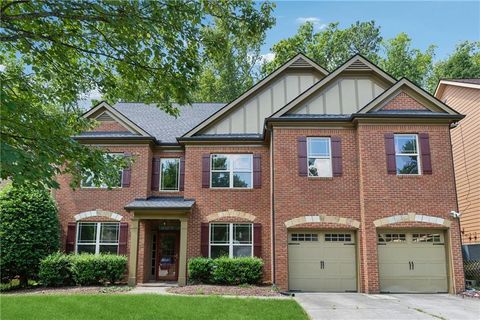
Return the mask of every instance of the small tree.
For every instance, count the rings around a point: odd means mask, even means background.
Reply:
[[[2,280],[6,281],[18,276],[20,280],[20,285],[26,286],[28,279],[37,276],[40,260],[52,253],[59,250],[59,223],[56,205],[47,190],[30,189],[7,186],[0,194],[0,265]]]

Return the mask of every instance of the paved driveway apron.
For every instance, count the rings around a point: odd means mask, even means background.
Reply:
[[[480,320],[480,299],[462,298],[456,296],[445,294],[388,294],[371,295],[355,293],[296,293],[295,298],[309,314],[312,319],[327,320],[360,319],[367,319],[371,320],[380,319],[398,320],[396,319],[443,320]]]

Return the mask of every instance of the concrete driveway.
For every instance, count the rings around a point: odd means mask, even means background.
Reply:
[[[388,294],[370,295],[358,293],[295,293],[295,299],[308,313],[312,319],[330,320],[357,319],[382,319],[395,320],[399,319],[412,320],[414,319],[425,320],[439,319],[444,320],[480,320],[480,300],[469,298],[461,298],[456,296],[445,294]]]

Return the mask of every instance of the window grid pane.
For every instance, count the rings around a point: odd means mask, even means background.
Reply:
[[[252,170],[253,156],[250,154],[212,154],[211,157],[210,167],[211,175],[211,188],[252,188],[252,178],[253,168]]]
[[[222,256],[237,257],[252,256],[253,252],[253,225],[242,223],[237,224],[233,223],[214,223],[210,225],[210,257],[214,258]]]
[[[164,157],[161,161],[161,177],[160,190],[167,191],[178,191],[179,187],[180,159],[176,158],[172,158],[168,159]]]
[[[419,165],[418,141],[418,138],[416,134],[396,134],[394,137],[396,166],[397,174],[404,175],[418,175],[420,172]]]
[[[308,176],[315,177],[332,177],[332,168],[331,157],[330,142],[330,138],[326,137],[321,138],[317,137],[312,137],[307,139]]]
[[[378,234],[378,241],[383,243],[386,242],[401,243],[406,242],[406,235],[404,234]]]
[[[79,253],[90,253],[94,254],[105,253],[118,253],[119,233],[119,223],[103,222],[98,223],[94,222],[80,222],[78,225],[77,243],[76,252]]]
[[[295,233],[291,235],[291,241],[299,241],[297,242],[303,241],[307,242],[318,241],[318,234],[314,234],[308,233],[309,234],[303,233]]]
[[[97,230],[96,223],[79,223],[78,237],[78,241],[76,241],[80,244],[88,244],[93,243],[93,245],[96,241],[96,234]]]
[[[440,234],[430,234],[423,233],[419,234],[413,234],[412,237],[412,241],[415,242],[419,242],[436,243],[440,243],[441,241],[441,239]]]
[[[85,170],[83,173],[83,177],[80,183],[81,188],[107,188],[107,185],[103,182],[98,183],[100,184],[94,184],[93,179],[93,174],[90,170]],[[123,170],[119,170],[119,174],[118,177],[112,187],[115,188],[122,188]],[[105,155],[106,158],[110,157],[115,158],[124,156],[123,154],[115,153],[109,153]]]

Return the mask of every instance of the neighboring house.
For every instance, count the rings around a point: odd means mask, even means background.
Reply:
[[[130,284],[172,280],[184,285],[187,280],[187,260],[199,256],[258,256],[265,262],[263,281],[276,284],[281,290],[384,292],[458,292],[465,289],[458,221],[449,214],[457,208],[449,126],[464,117],[404,78],[397,81],[358,54],[330,73],[300,53],[233,101],[225,105],[208,103],[179,106],[181,116],[174,118],[153,106],[140,103],[101,103],[85,113],[85,117],[99,120],[98,128],[75,137],[78,141],[135,159],[132,166],[122,172],[117,188],[110,190],[92,184],[88,177],[76,191],[69,189],[69,176],[58,177],[62,188],[56,194],[59,207],[66,250],[70,252],[112,252],[129,255],[129,280]]]
[[[440,81],[435,93],[435,96],[444,103],[449,105],[459,112],[467,116],[456,127],[451,130],[451,137],[453,148],[454,164],[459,208],[461,215],[461,226],[462,242],[464,246],[464,254],[466,259],[476,260],[480,260],[480,143],[480,79],[446,79]]]

